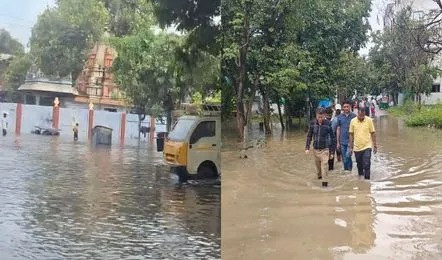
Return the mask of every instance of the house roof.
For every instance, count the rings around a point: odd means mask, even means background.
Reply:
[[[36,81],[27,81],[17,89],[20,91],[35,91],[50,92],[57,93],[70,94],[75,96],[79,95],[77,90],[70,85],[70,84],[55,82],[47,81],[48,82]]]
[[[125,107],[125,103],[123,101],[119,100],[115,100],[107,98],[93,98],[93,102],[94,104],[107,105],[119,107]],[[92,100],[89,97],[85,96],[76,96],[74,99],[75,102],[84,103],[88,103]]]

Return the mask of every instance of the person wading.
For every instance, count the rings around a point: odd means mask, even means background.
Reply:
[[[3,136],[6,136],[7,134],[8,123],[7,118],[7,113],[3,113],[3,118],[1,119],[2,133]]]
[[[352,119],[350,125],[349,131],[350,135],[350,153],[355,152],[355,154],[359,177],[364,176],[365,179],[369,180],[370,178],[371,156],[372,150],[375,154],[377,151],[376,138],[374,125],[373,120],[369,117],[365,116],[365,110],[361,107],[358,112],[357,118]]]
[[[74,141],[78,141],[79,124],[77,122],[73,128],[73,131]]]
[[[318,108],[316,112],[316,119],[311,122],[309,128],[307,136],[305,153],[309,155],[311,142],[313,138],[313,149],[314,159],[316,167],[318,179],[322,180],[322,186],[327,188],[328,184],[327,178],[328,172],[328,160],[333,157],[335,150],[335,139],[331,125],[331,122],[325,119],[325,112],[323,108]]]
[[[334,107],[336,108],[335,115],[335,116],[331,121],[333,132],[335,137],[337,138],[337,128],[338,118],[341,113],[341,106],[342,105],[338,104]],[[341,160],[341,151],[338,147],[336,150],[336,158],[339,163]],[[335,159],[331,159],[332,163],[332,167],[330,168],[333,168],[334,160]],[[330,160],[329,162],[329,167],[330,165]]]
[[[351,154],[349,148],[349,137],[350,139],[349,132],[350,124],[351,120],[355,118],[356,116],[354,113],[350,112],[352,105],[350,102],[346,101],[343,104],[343,112],[337,118],[337,128],[336,132],[337,142],[337,149],[340,150],[343,158],[344,171],[352,171],[352,161]]]

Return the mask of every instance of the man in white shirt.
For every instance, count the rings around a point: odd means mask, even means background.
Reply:
[[[7,132],[8,125],[7,118],[7,114],[5,113],[3,113],[3,116],[1,120],[1,123],[3,136],[6,136]]]

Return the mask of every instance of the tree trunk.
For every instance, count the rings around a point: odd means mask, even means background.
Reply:
[[[246,63],[247,59],[247,55],[249,43],[249,23],[248,19],[247,14],[245,14],[243,27],[240,45],[239,52],[239,79],[237,85],[237,92],[236,90],[237,98],[236,102],[237,108],[237,126],[241,141],[244,141],[244,130],[246,126],[246,117],[244,109],[244,93],[247,76]]]
[[[278,98],[277,105],[278,109],[278,113],[281,126],[282,130],[285,130],[286,129],[283,120],[284,122],[282,114],[281,107],[279,100],[279,96]]]
[[[307,96],[306,103],[306,126],[309,126],[311,118],[310,100],[310,98],[311,97]]]
[[[272,131],[270,125],[270,105],[268,92],[264,86],[260,85],[259,87],[262,95],[263,101],[263,114],[264,122],[265,134],[267,135],[271,135],[272,133]]]

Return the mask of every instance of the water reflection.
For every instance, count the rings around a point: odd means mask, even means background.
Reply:
[[[235,150],[235,144],[225,139],[227,147],[222,156],[223,163],[222,224],[223,251],[222,259],[363,259],[383,258],[408,259],[412,258],[425,259],[441,259],[442,219],[442,177],[441,173],[442,157],[442,132],[425,129],[410,129],[391,117],[386,116],[376,119],[379,153],[373,157],[371,183],[356,178],[355,168],[352,175],[346,175],[338,170],[331,173],[330,189],[324,191],[315,177],[315,169],[311,158],[302,153],[305,142],[305,132],[285,133],[268,140],[265,148],[249,150],[249,160],[239,160],[239,152]],[[252,134],[256,136],[259,132],[254,129]],[[339,162],[337,169],[343,168]]]
[[[123,148],[90,147],[83,143],[64,143],[55,137],[22,136],[16,139],[12,137],[0,139],[0,202],[2,206],[0,210],[0,249],[3,258],[50,259],[70,258],[89,259],[93,258],[110,259],[119,259],[131,257],[158,259],[218,259],[220,255],[220,189],[209,185],[177,186],[177,180],[158,166],[162,155],[146,148],[129,147]]]

